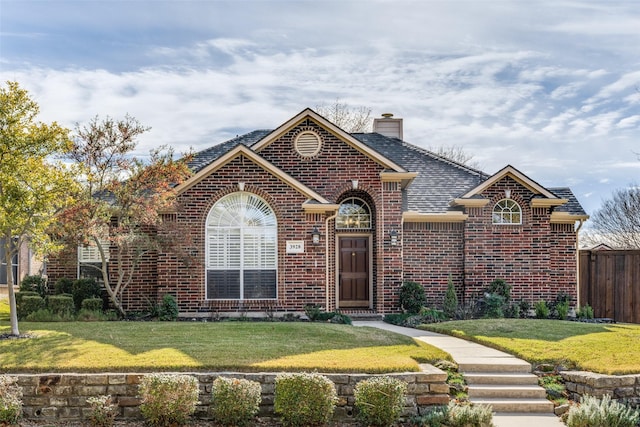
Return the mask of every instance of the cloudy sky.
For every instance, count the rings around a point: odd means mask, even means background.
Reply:
[[[570,186],[590,215],[617,188],[639,183],[640,162],[635,153],[640,151],[640,5],[637,1],[491,0],[268,1],[52,0],[0,0],[0,80],[17,80],[41,105],[40,121],[56,121],[70,128],[98,114],[121,118],[127,112],[152,128],[138,146],[142,154],[155,145],[170,144],[180,151],[205,148],[254,129],[273,129],[305,108],[340,101],[355,107],[368,106],[376,116],[389,111],[404,119],[404,139],[422,147],[457,145],[472,154],[483,170],[491,174],[509,163],[545,186]]]

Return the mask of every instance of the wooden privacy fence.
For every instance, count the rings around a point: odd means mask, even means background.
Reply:
[[[579,301],[581,306],[587,304],[593,307],[595,317],[613,319],[617,322],[640,323],[640,250],[581,250],[579,254]]]

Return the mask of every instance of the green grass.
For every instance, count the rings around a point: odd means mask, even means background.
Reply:
[[[7,299],[5,298],[1,298],[0,296],[0,321],[4,321],[8,322],[9,320],[9,304]]]
[[[640,325],[630,324],[593,324],[565,321],[529,319],[482,319],[466,321],[454,321],[420,326],[424,329],[447,334],[467,339],[505,351],[534,364],[545,363],[562,364],[568,368],[586,370],[606,374],[619,374],[640,373]]]
[[[319,323],[286,322],[227,322],[211,323],[189,322],[75,322],[53,323],[20,322],[20,332],[31,334],[35,338],[0,341],[0,371],[17,372],[93,372],[109,370],[125,372],[211,370],[274,371],[366,372],[371,373],[417,371],[420,363],[450,358],[440,350],[410,338],[373,328]],[[0,334],[9,332],[9,327],[1,325]]]

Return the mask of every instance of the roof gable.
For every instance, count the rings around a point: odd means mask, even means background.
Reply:
[[[556,199],[561,200],[557,196],[547,189],[522,173],[512,166],[508,165],[460,197],[462,199],[467,199],[481,195],[482,192],[507,176],[510,177],[522,185],[533,193],[548,199]]]
[[[259,152],[282,136],[287,132],[305,120],[310,119],[334,135],[339,139],[385,168],[395,172],[407,172],[407,170],[392,160],[373,149],[326,119],[311,109],[307,108],[271,132],[251,146],[252,151]]]

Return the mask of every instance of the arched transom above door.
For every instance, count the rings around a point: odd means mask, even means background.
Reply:
[[[336,229],[343,230],[370,230],[372,226],[371,210],[368,204],[362,199],[355,197],[350,197],[341,202],[336,220]]]

